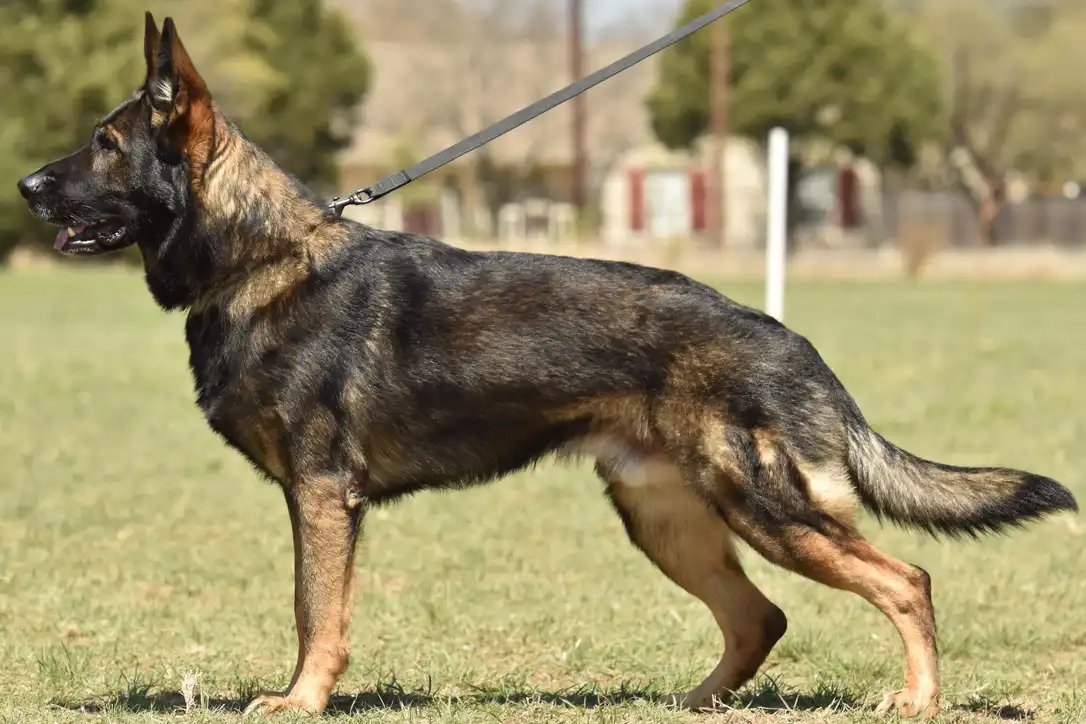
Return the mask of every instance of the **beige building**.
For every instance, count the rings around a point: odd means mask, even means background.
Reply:
[[[704,142],[689,151],[670,151],[655,141],[645,101],[655,81],[657,55],[586,93],[589,181],[593,218],[580,225],[570,205],[573,181],[572,105],[558,107],[373,205],[348,209],[347,214],[372,225],[452,238],[470,235],[512,238],[534,236],[560,238],[584,232],[615,245],[657,243],[705,236],[710,189],[709,161]],[[400,0],[337,0],[355,20],[374,69],[373,85],[361,110],[353,142],[340,154],[340,188],[356,189],[424,158],[568,84],[568,49],[561,32],[541,27],[538,37],[491,33],[488,24],[502,22],[501,17],[468,16],[455,2],[439,13],[429,3],[424,16]],[[759,143],[735,137],[728,141],[725,157],[726,243],[743,246],[760,245],[765,233],[765,154]],[[639,47],[642,39],[602,42],[589,50],[585,69],[596,69]]]
[[[710,175],[712,167],[708,151],[709,143],[701,142],[690,151],[672,150],[654,142],[627,151],[604,178],[601,193],[601,236],[609,244],[621,245],[665,242],[706,237],[711,193],[719,187],[711,182]],[[765,172],[764,153],[758,144],[744,138],[730,138],[725,148],[723,174],[726,180],[724,188],[726,244],[749,246],[760,243],[765,227]]]

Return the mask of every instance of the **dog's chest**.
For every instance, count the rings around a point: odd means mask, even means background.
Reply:
[[[225,323],[216,310],[191,315],[185,329],[190,349],[190,366],[194,380],[197,402],[211,428],[267,475],[284,483],[291,473],[288,429],[280,402],[282,398],[282,382],[270,365],[268,348],[243,330]]]

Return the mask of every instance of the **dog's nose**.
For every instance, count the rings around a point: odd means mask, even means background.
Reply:
[[[56,179],[51,173],[40,171],[31,174],[19,180],[17,184],[20,192],[23,197],[27,199],[46,190],[50,187],[55,184]]]

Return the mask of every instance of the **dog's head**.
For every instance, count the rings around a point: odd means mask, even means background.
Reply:
[[[138,241],[156,251],[156,247],[177,234],[190,209],[194,183],[206,164],[214,130],[214,113],[206,84],[197,72],[179,38],[172,19],[167,17],[160,32],[151,14],[147,12],[144,45],[146,73],[144,84],[92,129],[89,143],[70,155],[50,163],[20,180],[17,186],[34,215],[61,228],[54,245],[61,253],[98,254],[122,249]]]

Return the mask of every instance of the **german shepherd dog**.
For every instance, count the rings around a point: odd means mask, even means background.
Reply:
[[[672,581],[705,603],[722,630],[725,651],[714,671],[680,701],[689,708],[707,708],[751,679],[786,629],[786,615],[746,577],[732,544],[737,537],[773,563],[828,586],[856,593],[886,614],[901,636],[905,654],[905,685],[882,700],[878,710],[930,716],[938,710],[936,631],[928,573],[877,550],[858,533],[853,512],[861,505],[879,517],[935,534],[978,535],[1078,506],[1070,492],[1052,479],[1011,469],[956,467],[927,461],[898,448],[869,427],[855,402],[809,342],[772,319],[678,273],[624,263],[519,253],[470,253],[424,237],[378,230],[332,214],[243,135],[218,109],[168,17],[160,31],[148,13],[145,30],[146,77],[141,87],[92,129],[89,145],[23,178],[18,185],[35,216],[62,228],[54,246],[62,253],[94,255],[138,245],[150,291],[163,310],[184,310],[197,401],[211,427],[284,491],[293,533],[298,651],[295,672],[284,692],[256,698],[247,711],[323,710],[347,663],[353,558],[364,512],[422,489],[458,488],[494,480],[551,454],[589,457],[633,544]]]

